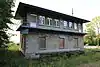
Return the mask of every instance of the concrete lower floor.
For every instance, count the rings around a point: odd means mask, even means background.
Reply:
[[[60,52],[65,52],[79,50],[83,50],[84,48],[83,36],[82,35],[70,34],[65,33],[67,34],[55,33],[51,33],[37,32],[31,32],[28,34],[22,34],[21,39],[22,45],[21,43],[22,47],[22,50],[25,55],[25,56],[29,57],[33,57],[37,55],[35,54],[39,54],[37,56],[38,58],[40,53],[45,53]]]

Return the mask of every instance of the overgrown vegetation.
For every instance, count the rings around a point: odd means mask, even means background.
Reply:
[[[16,44],[11,44],[11,42],[8,48],[9,49],[0,49],[0,67],[92,67],[91,64],[95,67],[100,67],[100,65],[96,63],[100,63],[100,52],[99,54],[100,49],[87,49],[86,48],[85,53],[81,54],[76,53],[72,54],[66,54],[68,55],[64,54],[59,54],[55,56],[51,57],[42,57],[38,59],[25,59],[21,53],[20,54],[19,48],[15,48],[20,46]]]
[[[1,47],[5,47],[5,45],[9,43],[9,37],[6,32],[9,28],[10,29],[11,28],[7,25],[10,24],[14,24],[11,22],[11,18],[13,18],[12,13],[13,11],[11,9],[14,5],[14,4],[13,0],[0,0],[0,49]]]
[[[86,30],[85,30],[87,33],[84,38],[85,45],[86,44],[91,45],[95,45],[93,46],[98,45],[99,47],[100,43],[100,16],[96,16],[98,17],[93,18],[91,22],[86,24]]]

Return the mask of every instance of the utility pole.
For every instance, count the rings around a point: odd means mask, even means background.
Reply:
[[[72,17],[74,13],[73,12],[73,7],[72,10]]]

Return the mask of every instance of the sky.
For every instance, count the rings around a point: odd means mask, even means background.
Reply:
[[[16,12],[17,6],[18,8],[18,3],[21,2],[33,5],[48,9],[62,13],[69,15],[72,15],[72,7],[73,9],[73,14],[74,12],[73,16],[74,16],[88,20],[90,20],[91,21],[94,17],[99,16],[100,16],[100,0],[16,0],[15,5],[16,6],[12,9]],[[17,33],[17,36],[15,36],[11,39],[13,40],[13,38],[15,42],[19,42],[19,38],[20,40],[19,36],[19,32],[14,31],[16,35]],[[16,24],[15,26],[12,26],[15,31],[17,27],[16,28]],[[17,24],[19,21],[16,21]]]

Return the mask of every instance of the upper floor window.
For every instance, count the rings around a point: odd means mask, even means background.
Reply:
[[[73,23],[71,22],[69,22],[69,27],[72,28],[73,28]]]
[[[52,19],[50,18],[46,18],[46,20],[45,24],[49,26],[50,26],[50,23]]]
[[[27,18],[28,22],[32,22],[36,23],[37,21],[37,15],[33,14],[30,14],[30,16],[29,14]]]
[[[40,24],[44,25],[45,23],[45,17],[43,16],[39,16]]]
[[[55,26],[58,27],[60,26],[59,20],[55,19]]]
[[[76,29],[78,29],[78,24],[76,23],[74,23],[74,29],[78,30]]]
[[[68,25],[68,22],[66,21],[62,22],[64,23],[64,27],[65,29]]]
[[[82,32],[82,24],[80,23],[78,24],[79,32]]]

